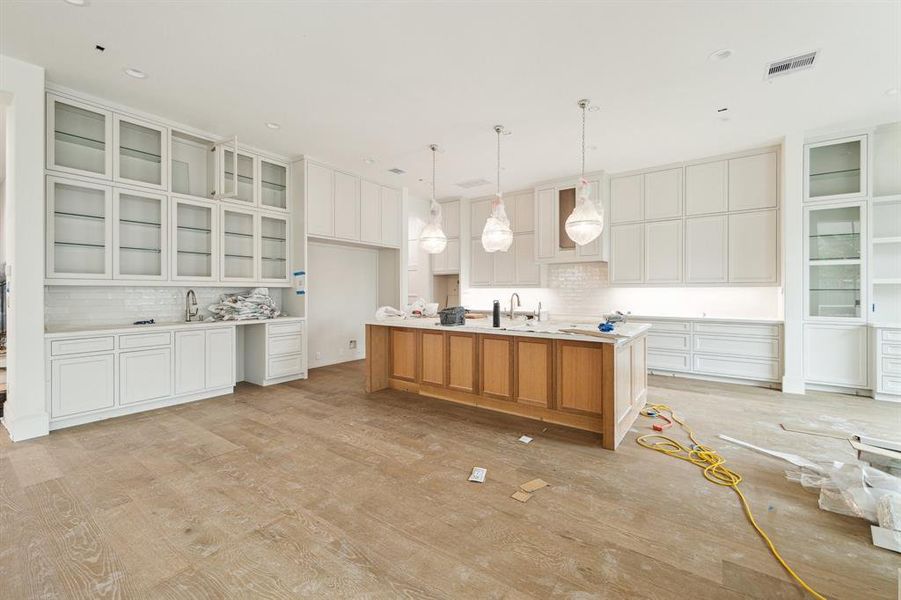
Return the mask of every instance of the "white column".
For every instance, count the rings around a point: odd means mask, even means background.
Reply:
[[[783,288],[784,347],[784,372],[782,387],[784,392],[801,394],[805,393],[803,365],[803,272],[804,268],[803,259],[803,165],[804,137],[802,133],[793,133],[785,136],[782,149],[782,194],[783,262],[782,266]]]
[[[49,418],[45,402],[44,310],[44,167],[44,68],[0,55],[0,105],[6,112],[6,178],[3,183],[6,213],[3,217],[5,232],[8,287],[8,343],[7,364],[8,394],[4,409],[3,423],[15,442],[49,433]]]

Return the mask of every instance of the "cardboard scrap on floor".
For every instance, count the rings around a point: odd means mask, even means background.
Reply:
[[[520,485],[520,489],[525,492],[530,493],[542,488],[551,485],[539,478],[525,483]]]
[[[534,439],[531,437],[526,435],[522,435],[518,440],[520,442],[526,444],[530,443]]]
[[[521,490],[517,490],[511,497],[516,500],[523,503],[527,502],[531,498],[533,494],[525,492]]]

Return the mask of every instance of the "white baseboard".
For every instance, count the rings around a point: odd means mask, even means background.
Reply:
[[[13,419],[8,416],[2,417],[2,423],[9,433],[11,441],[17,442],[44,436],[48,434],[50,429],[49,420],[49,415],[45,412],[37,414]]]

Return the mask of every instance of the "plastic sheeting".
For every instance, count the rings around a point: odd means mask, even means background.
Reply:
[[[219,302],[208,306],[208,310],[213,314],[212,320],[236,320],[269,319],[274,318],[281,314],[269,293],[269,288],[253,288],[248,293],[235,295],[221,294]]]

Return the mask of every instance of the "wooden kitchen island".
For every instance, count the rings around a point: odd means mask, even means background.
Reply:
[[[536,331],[493,329],[482,324],[451,327],[440,326],[432,319],[393,319],[366,323],[366,391],[370,393],[389,388],[600,433],[603,448],[614,450],[637,417],[647,399],[646,336],[649,325],[631,324],[623,326],[618,336],[600,337],[567,333],[548,326]]]

